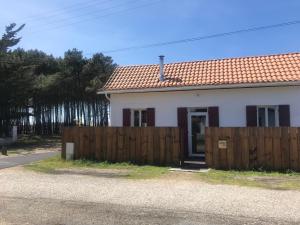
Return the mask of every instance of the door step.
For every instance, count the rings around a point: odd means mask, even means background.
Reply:
[[[205,161],[204,160],[200,160],[186,159],[188,160],[184,160],[182,164],[181,168],[186,169],[204,169],[208,168]]]

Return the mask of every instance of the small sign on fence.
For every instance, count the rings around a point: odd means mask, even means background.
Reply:
[[[218,143],[218,148],[221,149],[227,149],[227,140],[219,140]]]

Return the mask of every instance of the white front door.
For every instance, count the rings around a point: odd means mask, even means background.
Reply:
[[[208,124],[208,119],[207,112],[192,112],[188,113],[188,127],[189,147],[189,155],[190,157],[195,156],[205,156],[205,128]]]

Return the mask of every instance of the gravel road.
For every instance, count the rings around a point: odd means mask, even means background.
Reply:
[[[222,185],[212,185],[188,179],[174,179],[174,175],[168,179],[146,180],[129,180],[109,177],[107,170],[102,177],[101,173],[90,175],[81,175],[76,172],[56,175],[43,174],[26,171],[21,168],[0,170],[0,220],[3,225],[20,224],[50,224],[54,225],[71,224],[201,224],[205,225],[212,224],[300,224],[300,191],[282,191]]]

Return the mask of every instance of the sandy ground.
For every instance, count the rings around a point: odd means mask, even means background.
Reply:
[[[68,171],[57,174],[45,174],[28,171],[20,167],[0,170],[0,224],[39,224],[175,224],[300,224],[300,191],[283,191],[223,185],[212,185],[189,179],[174,175],[164,179],[142,180],[130,180],[119,178],[107,171],[95,173],[81,173],[77,171],[72,172]]]

